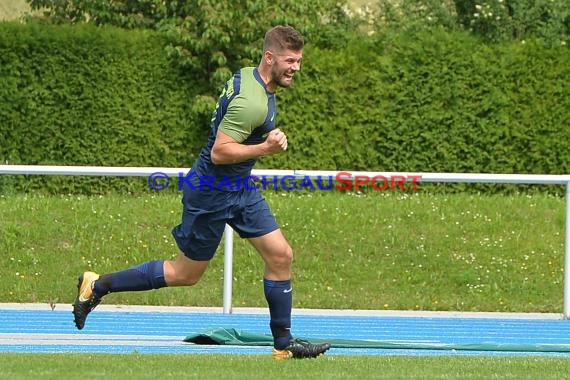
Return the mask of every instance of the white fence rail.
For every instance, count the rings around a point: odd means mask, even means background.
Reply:
[[[262,177],[312,178],[313,179],[335,177],[340,173],[344,173],[342,179],[354,181],[359,178],[373,178],[399,181],[403,178],[415,178],[416,182],[449,183],[486,183],[566,185],[566,215],[565,238],[564,279],[564,294],[563,317],[567,319],[570,318],[570,175],[539,175],[517,174],[445,173],[377,172],[349,172],[327,171],[297,170],[253,170],[252,175]],[[72,175],[95,176],[137,176],[148,177],[152,174],[161,173],[174,178],[185,174],[189,168],[135,167],[104,167],[82,166],[48,166],[26,165],[0,165],[0,174]],[[224,245],[224,280],[223,313],[231,313],[232,297],[233,237],[232,229],[226,225]]]

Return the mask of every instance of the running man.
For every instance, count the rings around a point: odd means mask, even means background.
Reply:
[[[292,299],[291,270],[293,253],[266,201],[253,186],[240,186],[240,182],[249,175],[258,157],[285,152],[287,148],[287,136],[276,125],[275,93],[278,87],[289,88],[295,75],[300,69],[305,41],[299,32],[288,26],[277,26],[266,32],[262,57],[258,66],[242,68],[226,83],[213,114],[211,132],[208,141],[183,182],[182,213],[181,223],[172,229],[172,233],[181,253],[175,260],[159,260],[147,262],[129,269],[102,275],[87,271],[79,276],[77,296],[73,305],[74,322],[77,328],[82,330],[88,315],[109,292],[142,291],[167,287],[194,285],[200,280],[220,243],[227,222],[241,237],[247,239],[259,253],[265,264],[263,281],[265,297],[270,311],[270,327],[274,340],[272,355],[275,359],[312,358],[319,356],[330,348],[330,344],[313,344],[293,337],[291,333],[291,319]]]

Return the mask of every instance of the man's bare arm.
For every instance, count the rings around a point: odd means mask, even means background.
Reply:
[[[211,159],[214,164],[221,165],[234,164],[262,156],[284,152],[287,148],[287,138],[285,134],[278,129],[274,129],[269,133],[267,138],[263,143],[252,145],[246,145],[239,142],[225,133],[218,130],[214,144],[211,153]]]

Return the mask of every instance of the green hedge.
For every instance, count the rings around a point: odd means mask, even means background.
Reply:
[[[191,101],[200,90],[198,81],[191,83],[173,70],[163,51],[163,41],[155,34],[143,31],[127,32],[117,29],[88,26],[53,26],[0,23],[0,158],[3,163],[18,164],[130,166],[164,166],[189,165],[196,148],[203,141],[207,128],[198,129],[191,108]],[[70,180],[66,177],[53,177],[31,176],[27,178],[15,178],[18,188],[89,192],[112,188],[116,179],[87,178]]]
[[[387,33],[365,38],[357,38],[343,51],[320,50],[307,45],[302,71],[295,81],[293,88],[279,92],[279,126],[289,134],[290,150],[287,154],[263,157],[257,167],[299,169],[566,174],[570,172],[570,55],[568,47],[548,48],[534,42],[488,45],[465,33],[433,30],[412,35]],[[203,78],[190,78],[174,70],[165,57],[162,39],[154,33],[82,26],[43,26],[0,23],[0,160],[13,164],[34,164],[186,167],[192,163],[208,133],[208,117],[217,94],[204,94]],[[0,187],[30,190],[42,187],[55,192],[96,192],[114,189],[137,191],[145,187],[143,179],[126,187],[123,180],[89,178],[82,181],[38,176],[6,178],[0,176]]]

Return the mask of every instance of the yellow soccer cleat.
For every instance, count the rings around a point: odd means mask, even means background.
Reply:
[[[292,354],[289,350],[286,349],[280,350],[273,348],[272,353],[272,355],[273,359],[278,360],[284,360],[292,358],[293,355]]]

